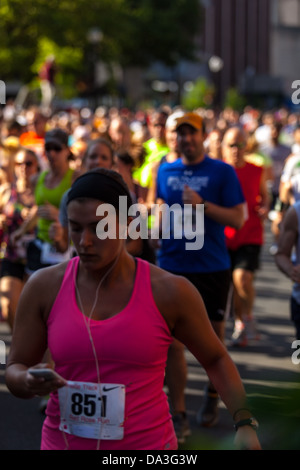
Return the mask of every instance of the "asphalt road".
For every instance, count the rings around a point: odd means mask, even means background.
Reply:
[[[260,422],[259,436],[264,450],[294,450],[300,448],[300,397],[299,379],[300,365],[293,364],[292,359],[294,335],[294,329],[289,317],[289,300],[291,284],[277,269],[269,250],[272,240],[268,229],[267,230],[261,268],[257,275],[255,284],[257,293],[255,305],[255,313],[261,335],[261,341],[241,349],[232,348],[229,343],[232,326],[232,318],[227,321],[227,342],[228,349],[239,370],[255,414]],[[44,417],[39,411],[39,399],[23,400],[13,397],[8,391],[4,382],[5,364],[0,364],[0,450],[39,450],[41,429]],[[180,449],[233,449],[234,432],[232,425],[232,419],[222,403],[220,407],[220,421],[213,429],[200,429],[196,422],[196,414],[200,406],[206,381],[206,374],[190,353],[186,352],[189,373],[186,393],[187,409],[192,435]],[[0,322],[0,347],[4,343],[8,354],[11,337],[6,324]],[[2,358],[0,349],[0,363]]]

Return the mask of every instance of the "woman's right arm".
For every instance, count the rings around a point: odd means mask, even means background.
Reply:
[[[65,384],[58,381],[53,381],[47,382],[43,379],[34,378],[27,370],[32,367],[39,368],[51,367],[46,364],[42,364],[43,357],[47,349],[47,316],[51,309],[53,301],[53,296],[51,286],[51,274],[47,271],[54,268],[47,268],[36,273],[27,281],[21,295],[18,305],[14,327],[12,341],[6,369],[6,383],[11,393],[20,398],[30,398],[36,395],[44,396]]]

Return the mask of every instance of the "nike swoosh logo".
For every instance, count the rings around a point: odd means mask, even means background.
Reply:
[[[104,386],[103,388],[103,392],[108,392],[115,389],[119,388],[119,386],[110,387],[108,388]]]

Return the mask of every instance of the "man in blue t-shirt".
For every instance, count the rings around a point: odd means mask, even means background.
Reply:
[[[157,202],[165,210],[159,211],[160,219],[161,248],[158,254],[158,264],[163,268],[176,274],[184,276],[191,281],[201,294],[213,327],[219,338],[224,341],[225,315],[231,282],[230,259],[225,245],[224,226],[231,226],[238,229],[243,225],[245,217],[245,200],[234,169],[222,161],[209,158],[205,153],[203,148],[204,130],[202,118],[196,113],[187,113],[177,120],[177,133],[179,148],[183,156],[175,162],[162,164],[158,172],[157,181]],[[186,381],[186,365],[183,345],[176,340],[170,349],[166,375],[174,417],[173,418],[178,440],[182,443],[189,430],[185,414],[185,402],[184,393]],[[213,426],[218,418],[218,396],[211,382],[209,381],[203,406],[198,415],[198,423],[204,426]],[[168,213],[168,230],[166,230],[166,213]]]

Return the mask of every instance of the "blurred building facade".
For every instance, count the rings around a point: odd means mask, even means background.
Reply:
[[[270,24],[271,0],[201,0],[205,10],[205,20],[202,35],[202,46],[204,57],[216,56],[221,58],[223,62],[223,67],[218,73],[211,73],[211,78],[217,88],[217,101],[222,103],[229,88],[239,87],[243,93],[250,94],[256,90],[258,77],[268,77],[270,73]]]
[[[199,33],[195,39],[197,60],[193,63],[181,62],[171,69],[160,64],[155,64],[145,72],[137,69],[125,71],[125,86],[134,102],[138,101],[139,97],[146,96],[154,82],[161,87],[161,97],[169,85],[174,88],[174,81],[179,89],[177,93],[177,99],[185,83],[204,77],[213,83],[216,91],[215,104],[222,106],[229,89],[234,88],[247,98],[248,102],[265,106],[269,108],[283,103],[289,105],[292,93],[290,84],[295,80],[300,80],[300,68],[299,64],[300,50],[300,0],[199,0],[203,11],[203,20],[199,27]],[[215,61],[211,67],[211,58]]]
[[[219,73],[211,73],[210,77],[216,86],[217,94],[217,102],[222,103],[229,88],[236,88],[251,101],[263,103],[267,107],[280,104],[292,106],[291,99],[292,91],[291,84],[296,80],[300,80],[300,67],[299,63],[300,51],[300,0],[201,0],[205,13],[204,27],[202,33],[202,50],[204,57],[219,56],[222,60],[223,66]]]
[[[286,96],[290,96],[292,82],[296,80],[300,80],[300,64],[299,60],[300,56],[300,0],[272,0],[271,21],[271,38],[270,61],[270,71],[272,75],[281,77],[283,89]]]

